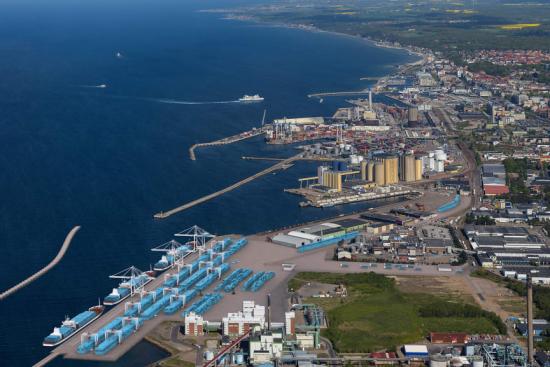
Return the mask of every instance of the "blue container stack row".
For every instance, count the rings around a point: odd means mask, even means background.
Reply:
[[[254,274],[243,284],[242,289],[244,291],[248,291],[255,281],[259,279],[263,273],[264,272],[259,272]]]
[[[97,345],[101,343],[105,340],[107,333],[121,328],[123,319],[122,317],[117,317],[106,325],[101,328],[94,334],[90,335],[88,339],[82,342],[77,348],[77,353],[81,354],[85,354],[89,352]]]
[[[275,276],[275,272],[264,272],[250,287],[250,291],[255,292],[262,288],[265,283],[270,280]]]
[[[245,238],[241,238],[228,248],[228,249],[225,254],[225,257],[228,258],[244,247],[248,242],[249,241]]]
[[[164,309],[164,313],[171,315],[175,313],[182,307],[188,303],[194,298],[195,298],[198,293],[198,291],[194,289],[193,289],[186,291],[183,295],[179,296],[178,295],[176,299],[172,298],[172,302],[167,306]]]
[[[132,305],[125,311],[124,317],[134,317],[126,324],[123,317],[118,317],[103,327],[78,346],[77,352],[83,354],[93,351],[98,355],[104,355],[113,349],[121,342],[127,338],[141,326],[145,320],[150,320],[162,310],[167,314],[173,314],[190,302],[203,290],[209,286],[230,269],[230,265],[222,262],[244,247],[248,241],[244,238],[234,242],[227,238],[215,244],[211,253],[204,253],[187,267],[182,268],[179,272],[166,280],[162,286],[147,294],[137,303]],[[207,311],[221,300],[223,295],[218,292],[206,295],[198,301],[192,304],[182,315],[192,312],[202,314]],[[235,287],[252,272],[248,269],[242,269],[238,277],[232,278],[233,283],[224,284],[228,286]],[[202,263],[209,262],[208,265],[200,269]],[[166,289],[176,286],[176,289]],[[225,253],[219,253],[225,250]]]
[[[197,282],[208,274],[208,268],[203,268],[193,274],[183,282],[179,285],[178,289],[181,291],[185,291],[189,289]]]
[[[225,263],[220,266],[211,270],[211,271],[212,272],[202,279],[195,285],[195,289],[199,291],[203,291],[204,290],[218,279],[225,273],[229,270],[230,266],[226,263]]]
[[[251,277],[243,284],[242,289],[245,291],[251,291],[255,292],[261,288],[264,284],[275,276],[275,272],[258,272]]]
[[[182,316],[185,316],[192,312],[200,315],[203,314],[220,301],[224,296],[220,293],[213,293],[206,295],[198,301],[191,305],[187,310],[183,312]]]
[[[218,284],[214,290],[217,291],[223,290],[228,293],[232,292],[238,285],[241,282],[245,279],[251,274],[252,274],[252,270],[247,268],[241,268],[235,270],[228,276],[219,284]]]
[[[143,320],[141,318],[137,318],[137,324],[133,319],[125,325],[119,330],[112,334],[108,337],[95,348],[95,355],[104,355],[113,349],[121,342],[129,337],[133,333],[143,324]]]
[[[161,309],[162,309],[170,303],[170,296],[174,294],[172,291],[169,291],[152,305],[146,309],[146,310],[141,313],[141,317],[146,320],[149,320],[156,316]]]
[[[159,286],[159,288],[143,297],[138,304],[133,305],[125,311],[124,316],[128,317],[132,317],[137,315],[142,312],[150,306],[157,300],[161,297],[163,292],[163,288]]]

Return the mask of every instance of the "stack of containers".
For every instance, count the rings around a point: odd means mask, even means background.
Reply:
[[[275,276],[275,272],[264,272],[250,287],[250,291],[254,292],[258,291],[264,284]]]
[[[89,352],[98,344],[104,341],[107,333],[121,328],[123,319],[122,317],[117,317],[106,325],[99,329],[96,333],[89,336],[87,340],[83,341],[77,348],[77,353],[81,354],[85,354]]]

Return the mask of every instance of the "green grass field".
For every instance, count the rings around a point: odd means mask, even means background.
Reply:
[[[460,307],[464,306],[455,299],[447,300],[431,294],[403,293],[396,288],[392,279],[376,274],[351,274],[299,273],[295,278],[296,283],[311,281],[334,284],[343,283],[348,287],[349,296],[344,300],[339,298],[327,299],[310,298],[305,301],[317,304],[325,309],[330,327],[322,332],[333,342],[335,349],[341,352],[369,352],[386,349],[393,350],[398,346],[407,343],[412,343],[423,340],[431,331],[481,333],[498,333],[499,327],[501,331],[504,324],[476,306],[468,305],[466,312]],[[433,312],[437,313],[437,309],[444,309],[452,315],[442,315],[426,316]],[[425,316],[420,315],[421,309]]]

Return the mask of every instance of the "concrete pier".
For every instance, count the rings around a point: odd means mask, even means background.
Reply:
[[[260,135],[264,133],[264,129],[252,129],[254,130],[244,132],[239,134],[214,141],[205,143],[199,143],[195,144],[189,148],[189,155],[191,160],[196,160],[195,149],[201,147],[221,145],[231,144],[240,141],[254,137]]]
[[[59,263],[65,254],[69,247],[73,238],[78,231],[81,227],[76,225],[68,234],[65,239],[64,243],[62,245],[60,250],[54,259],[50,263],[40,270],[28,278],[7,290],[0,294],[0,301],[6,298],[12,294],[23,288],[42,276]]]
[[[302,154],[297,155],[283,160],[268,168],[257,173],[221,190],[215,192],[170,210],[161,212],[154,214],[154,218],[159,219],[163,219],[180,212],[224,194],[248,183],[262,176],[278,170],[288,168],[289,164],[301,158]]]

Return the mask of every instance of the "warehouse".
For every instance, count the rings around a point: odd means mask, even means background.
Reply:
[[[478,236],[492,236],[509,237],[526,238],[529,234],[527,228],[523,227],[515,227],[493,226],[471,225],[464,225],[464,232],[468,237],[473,235]]]
[[[403,349],[406,357],[412,358],[416,357],[417,358],[427,358],[428,356],[428,350],[426,345],[412,345],[408,344],[410,345],[404,345]]]
[[[272,242],[281,245],[296,248],[312,243],[311,241],[281,233],[279,234],[278,234],[272,238]]]
[[[474,249],[500,249],[504,248],[511,249],[541,249],[545,244],[537,237],[533,236],[529,236],[526,238],[512,238],[504,237],[476,236],[470,239],[470,243]]]
[[[369,223],[365,221],[358,219],[345,219],[341,220],[337,220],[332,223],[340,226],[345,229],[346,232],[356,231],[360,231],[365,229]]]

